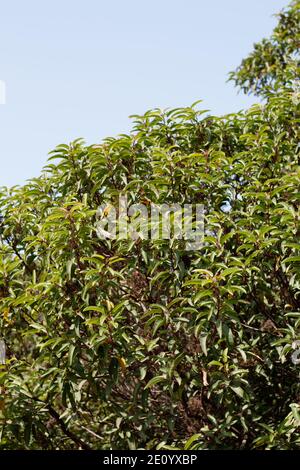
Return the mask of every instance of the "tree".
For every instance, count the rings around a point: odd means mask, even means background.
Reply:
[[[58,146],[51,154],[49,163],[41,175],[22,187],[2,188],[0,198],[0,332],[6,344],[6,363],[0,366],[1,402],[1,449],[94,449],[179,448],[193,449],[262,448],[293,449],[299,447],[299,366],[292,362],[293,345],[299,337],[300,315],[299,132],[299,51],[299,0],[280,13],[278,26],[269,42],[264,40],[231,76],[242,89],[260,94],[266,101],[243,112],[222,117],[213,117],[198,108],[198,103],[183,109],[149,111],[142,116],[133,116],[134,124],[131,134],[107,139],[100,145],[86,146],[82,140]],[[205,231],[203,248],[187,252],[182,240],[122,239],[100,240],[96,232],[98,206],[115,206],[119,194],[126,194],[130,204],[197,203],[205,206]]]
[[[300,23],[300,4],[299,0],[293,0],[288,9],[282,11],[278,16],[279,21],[270,39],[263,39],[260,43],[254,44],[254,51],[246,58],[242,62],[235,72],[231,72],[230,77],[245,93],[251,92],[259,96],[267,96],[273,92],[277,92],[284,86],[294,87],[299,82],[299,73],[300,59],[299,55],[300,45],[299,25]]]

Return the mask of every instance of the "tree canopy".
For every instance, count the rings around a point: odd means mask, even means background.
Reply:
[[[187,108],[149,111],[142,116],[134,115],[132,133],[106,139],[100,144],[88,146],[80,139],[54,149],[41,176],[20,187],[0,189],[0,336],[6,344],[6,362],[0,366],[0,449],[149,449],[153,448],[202,449],[294,449],[299,447],[300,398],[299,367],[291,359],[295,342],[300,339],[300,321],[299,102],[299,49],[300,1],[294,1],[278,16],[278,24],[271,38],[258,44],[231,77],[243,91],[255,93],[264,100],[245,111],[218,117],[202,109],[199,102]],[[122,239],[102,240],[96,234],[97,210],[103,204],[115,205],[119,194],[126,194],[130,204],[204,204],[204,245],[198,250],[186,251],[181,240]]]

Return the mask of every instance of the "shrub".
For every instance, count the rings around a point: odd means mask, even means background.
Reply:
[[[6,346],[6,364],[1,366],[1,449],[91,449],[182,448],[191,449],[264,448],[293,449],[299,445],[299,367],[291,361],[294,341],[298,339],[300,322],[299,125],[298,57],[295,52],[299,39],[299,1],[281,14],[274,37],[259,44],[232,77],[245,90],[253,89],[265,98],[264,103],[239,113],[215,118],[199,108],[199,103],[183,109],[150,111],[141,116],[135,116],[131,134],[107,139],[98,145],[87,146],[80,140],[55,148],[41,176],[20,187],[0,190],[0,327]],[[148,239],[100,240],[96,233],[97,211],[100,205],[115,205],[119,194],[126,194],[130,204],[195,203],[204,205],[205,234],[203,248],[187,252],[181,240],[154,240]]]

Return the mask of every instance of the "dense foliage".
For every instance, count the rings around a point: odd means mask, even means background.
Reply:
[[[99,145],[87,146],[80,140],[57,147],[42,175],[24,186],[0,190],[0,333],[6,344],[7,358],[0,372],[1,396],[0,400],[1,449],[107,449],[164,448],[169,446],[191,449],[262,448],[293,449],[299,447],[300,366],[292,362],[293,342],[300,338],[300,321],[299,102],[299,0],[279,15],[279,24],[272,38],[261,43],[231,77],[247,91],[253,89],[265,98],[265,102],[239,113],[216,118],[198,109],[198,104],[184,109],[148,111],[144,116],[135,116],[132,134],[107,139]],[[180,240],[100,240],[95,231],[98,206],[115,202],[119,194],[126,194],[130,203],[202,203],[205,208],[205,244],[200,250],[186,252]]]

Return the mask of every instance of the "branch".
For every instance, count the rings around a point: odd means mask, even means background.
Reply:
[[[66,425],[54,408],[49,404],[46,405],[46,406],[50,414],[54,419],[61,429],[64,434],[68,437],[79,447],[85,450],[92,450],[92,449],[89,445],[84,442],[71,431],[66,427]]]

